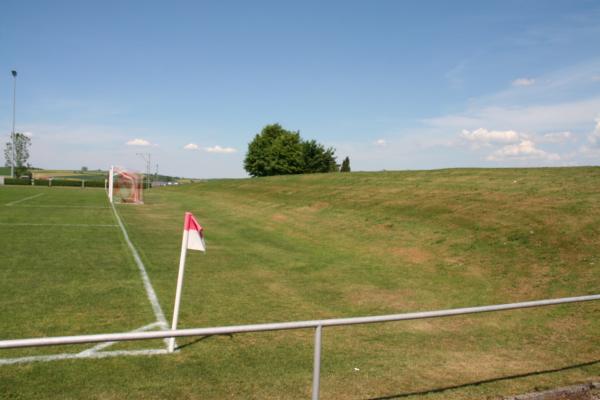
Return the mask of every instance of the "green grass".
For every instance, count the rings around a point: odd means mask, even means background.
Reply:
[[[353,173],[210,181],[192,185],[154,189],[145,196],[145,206],[118,206],[132,240],[141,254],[164,310],[171,316],[184,211],[193,211],[205,228],[208,254],[189,252],[180,321],[181,328],[407,312],[599,293],[600,257],[600,168],[562,168],[556,169],[446,170],[419,172]],[[444,319],[324,329],[321,398],[364,398],[404,394],[413,399],[471,399],[513,394],[589,380],[600,376],[600,303],[580,304]],[[0,398],[90,398],[105,399],[307,398],[310,392],[313,332],[305,330],[179,340],[179,344],[190,344],[175,355],[62,361],[0,367]],[[1,227],[0,253],[3,257],[0,281],[0,338],[131,330],[154,320],[136,270],[116,228],[78,230]],[[25,188],[0,189],[0,222],[42,220],[52,223],[112,223],[102,189]],[[1,204],[44,192],[41,196],[8,207]],[[29,355],[56,349],[19,350]],[[80,207],[51,208],[47,205]]]
[[[106,179],[107,173],[106,171],[86,171],[60,170],[33,170],[33,174],[36,179],[47,179],[51,177],[57,179],[67,179],[86,180],[103,181]]]
[[[0,251],[3,266],[0,270],[0,304],[2,304],[0,337],[7,338],[66,335],[96,332],[126,331],[138,328],[154,321],[152,311],[144,293],[137,270],[127,249],[102,190],[90,190],[36,187],[0,187]],[[54,353],[73,349],[67,348],[56,349],[46,348],[42,350],[31,349],[5,351],[3,357]]]

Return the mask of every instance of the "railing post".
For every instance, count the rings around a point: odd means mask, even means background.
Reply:
[[[319,400],[320,376],[321,352],[321,347],[322,325],[317,325],[315,332],[314,356],[313,371],[312,399],[313,400]]]

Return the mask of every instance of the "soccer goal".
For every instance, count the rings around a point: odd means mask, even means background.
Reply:
[[[139,173],[118,167],[111,166],[106,186],[108,197],[111,203],[112,203],[116,200],[122,203],[137,204],[143,204],[143,175]]]

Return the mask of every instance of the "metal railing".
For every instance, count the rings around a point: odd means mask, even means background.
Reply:
[[[375,316],[331,319],[243,325],[219,327],[170,330],[87,335],[7,340],[0,340],[0,349],[48,346],[71,344],[160,339],[175,337],[183,337],[217,335],[298,329],[315,328],[315,341],[313,367],[312,400],[318,400],[320,383],[321,346],[322,331],[324,327],[341,326],[434,318],[447,317],[470,314],[510,310],[589,301],[600,300],[600,294],[582,296],[494,305],[452,309]]]

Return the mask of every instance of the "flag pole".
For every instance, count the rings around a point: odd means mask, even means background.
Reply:
[[[174,308],[172,324],[171,330],[176,330],[177,328],[179,309],[180,304],[184,273],[185,267],[185,263],[187,250],[187,246],[189,231],[184,228],[179,266],[176,294]],[[169,343],[168,350],[171,354],[174,350],[175,346],[175,338],[171,336]]]

